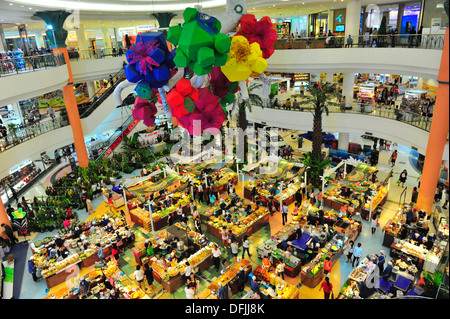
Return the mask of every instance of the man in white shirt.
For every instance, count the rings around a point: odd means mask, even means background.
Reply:
[[[284,226],[287,221],[287,218],[289,209],[287,205],[285,204],[287,203],[283,203],[282,210],[281,208],[282,218],[282,222]]]
[[[217,245],[216,244],[212,251],[213,261],[213,263],[215,267],[216,271],[219,271],[220,264],[221,252]]]

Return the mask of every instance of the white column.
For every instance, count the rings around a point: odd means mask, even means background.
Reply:
[[[105,49],[105,53],[108,54],[110,53],[112,47],[111,45],[111,41],[109,29],[108,27],[103,27],[102,29],[103,41]]]
[[[359,42],[357,41],[359,34],[360,19],[361,7],[361,0],[348,0],[346,6],[345,29],[345,38],[346,40],[350,34],[354,40],[354,44]]]
[[[339,132],[338,143],[338,148],[339,150],[348,151],[349,139],[349,133],[347,133]]]
[[[87,54],[88,48],[88,42],[86,37],[84,28],[80,27],[81,28],[75,29],[77,38],[78,48],[80,55],[85,54]]]
[[[353,102],[354,82],[354,73],[344,73],[343,82],[343,91],[342,93],[346,100],[346,106],[352,106]]]
[[[334,34],[334,10],[329,10],[328,13],[328,25],[327,27],[329,31],[330,29]],[[328,30],[327,32],[328,35]]]
[[[333,84],[333,74],[335,73],[327,73],[326,76],[326,82],[331,83],[329,84]]]
[[[40,30],[39,30],[35,32],[36,45],[38,49],[45,48],[45,44],[43,36],[44,31]]]
[[[86,82],[88,91],[89,98],[92,98],[94,95],[96,90],[95,89],[95,85],[93,81],[88,81]]]

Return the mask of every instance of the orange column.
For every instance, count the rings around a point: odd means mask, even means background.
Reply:
[[[10,226],[11,226],[8,215],[7,214],[5,207],[2,201],[1,196],[0,199],[0,225],[2,224],[6,224]],[[5,234],[1,233],[0,232],[0,237],[7,238],[7,237]]]
[[[56,54],[63,55],[67,66],[69,75],[68,84],[63,87],[63,94],[66,108],[70,124],[72,129],[74,140],[74,144],[79,166],[84,168],[88,166],[89,162],[88,154],[86,148],[82,126],[80,118],[73,85],[73,76],[67,49],[66,47],[59,47]]]
[[[417,209],[424,209],[429,216],[433,206],[435,193],[438,182],[444,149],[447,140],[447,136],[449,129],[449,31],[447,26],[445,37],[444,44],[438,78],[438,89],[435,104],[430,132],[426,151],[424,164],[417,203]]]

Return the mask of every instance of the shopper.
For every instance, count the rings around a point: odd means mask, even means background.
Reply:
[[[243,260],[245,256],[245,252],[247,251],[247,253],[250,259],[251,255],[249,251],[249,242],[248,237],[246,234],[243,239],[243,245],[242,243],[243,248],[242,257]]]
[[[327,256],[324,261],[324,272],[325,276],[329,276],[329,274],[331,271],[333,264],[330,258],[330,257]]]
[[[100,261],[100,263],[103,263],[104,261],[104,250],[103,246],[99,243],[97,243],[98,250],[97,255]]]
[[[285,202],[284,202],[281,209],[282,221],[282,223],[284,226],[286,222],[287,224],[287,218],[289,210],[289,209]]]
[[[191,287],[186,286],[185,288],[186,298],[187,299],[195,299],[195,292],[193,288]]]
[[[407,171],[405,168],[400,175],[399,178],[400,183],[402,184],[401,187],[404,188],[404,183],[406,182],[407,178]]]
[[[147,287],[151,290],[149,291],[153,291],[154,287],[153,286],[154,277],[153,274],[153,270],[150,264],[145,263],[144,266],[144,276],[146,280],[149,287]]]
[[[325,277],[324,281],[322,282],[320,287],[319,290],[320,292],[323,288],[324,294],[324,299],[330,299],[330,295],[332,300],[333,298],[334,300],[333,286],[330,282],[329,277]]]
[[[351,262],[354,249],[354,242],[351,240],[345,245],[344,250],[344,254],[346,257],[346,263]]]
[[[398,154],[397,150],[394,150],[393,153],[392,152],[390,159],[392,168],[395,164],[396,160],[398,156]],[[388,145],[390,145],[389,143]]]
[[[8,237],[9,241],[9,246],[11,247],[17,243],[19,241],[16,236],[15,236],[13,231],[10,225],[2,223],[1,226],[2,228],[3,226],[3,233]]]
[[[378,214],[375,213],[373,217],[372,218],[371,222],[372,234],[373,235],[375,234],[378,224]]]
[[[229,248],[229,234],[228,230],[226,226],[224,226],[221,232],[222,241],[225,248]]]
[[[352,48],[353,44],[353,40],[350,34],[349,37],[347,39],[346,46],[344,47],[348,48],[348,47]]]
[[[384,270],[385,256],[385,254],[383,250],[382,251],[381,249],[380,254],[377,259],[377,263],[376,263],[378,267],[379,271],[379,276],[381,277]]]
[[[144,280],[144,271],[142,270],[140,265],[138,265],[137,264],[136,269],[133,274],[134,278],[137,282],[139,287],[143,290],[145,290],[144,285],[145,285]]]
[[[361,243],[358,243],[356,247],[354,247],[353,257],[352,266],[354,268],[356,263],[356,267],[359,263],[359,261],[362,256],[363,252],[361,247]]]
[[[119,250],[116,244],[113,244],[111,248],[111,259],[117,267],[118,264],[119,266]]]
[[[417,202],[418,194],[417,187],[414,187],[412,191],[411,198],[411,202],[414,206]]]
[[[234,265],[237,259],[238,253],[238,244],[236,239],[235,239],[231,242],[230,246],[231,250],[231,253],[233,257],[233,265]]]
[[[222,255],[220,250],[216,243],[213,248],[212,251],[213,263],[216,270],[217,271],[219,271],[220,265],[220,260]]]
[[[31,256],[28,262],[28,270],[29,272],[32,276],[34,282],[36,282],[38,281],[37,274],[37,267],[35,263],[34,262],[34,258],[35,257]]]
[[[89,197],[87,197],[85,203],[86,201],[86,207],[88,214],[90,214],[94,213],[94,212],[91,200],[90,201]]]
[[[276,272],[277,276],[281,277],[284,281],[285,279],[284,272],[285,266],[285,265],[281,260],[276,267]]]
[[[448,186],[445,190],[445,201],[443,206],[442,207],[442,208],[447,209],[447,206],[449,202],[449,190]]]

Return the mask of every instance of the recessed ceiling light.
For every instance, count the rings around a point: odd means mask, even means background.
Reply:
[[[14,5],[12,4],[14,3],[9,3],[10,6]]]

